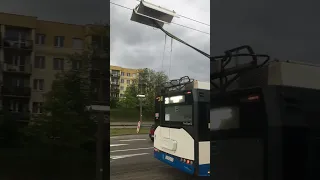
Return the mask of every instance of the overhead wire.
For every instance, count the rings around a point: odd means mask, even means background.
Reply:
[[[162,69],[160,70],[164,71],[164,61],[165,55],[166,41],[167,36],[165,33],[165,40],[163,52],[162,63]]]
[[[178,16],[192,21],[205,25],[210,27],[210,25],[205,23],[191,18],[181,15],[178,14]]]
[[[185,28],[199,32],[205,34],[210,35],[210,33],[196,29],[188,26],[173,22],[170,23],[173,24],[183,27],[184,28]],[[130,8],[120,4],[115,3],[110,1],[110,4],[123,8],[129,10],[133,10],[133,8]],[[185,17],[187,16],[178,15],[178,16],[191,20],[195,22],[209,26],[211,26],[207,24],[191,18]]]

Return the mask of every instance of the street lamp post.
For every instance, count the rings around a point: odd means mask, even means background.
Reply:
[[[138,99],[139,97],[140,105],[140,124],[142,121],[142,101],[144,97],[145,99],[145,95],[137,95]]]
[[[104,92],[103,87],[104,74],[100,69],[99,85],[97,102],[96,103],[89,106],[87,108],[97,113],[98,113],[97,120],[97,130],[96,137],[97,135],[96,150],[96,179],[99,180],[103,180],[103,170],[104,172],[103,165],[103,150],[105,137],[105,123],[107,123],[105,117],[105,112],[110,112],[110,107],[107,101],[106,103],[105,100],[103,96]],[[89,55],[88,58],[92,59],[92,55]]]

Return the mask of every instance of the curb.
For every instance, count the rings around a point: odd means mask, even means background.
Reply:
[[[137,138],[146,137],[144,136],[148,137],[148,134],[140,134],[138,135],[121,135],[111,136],[110,139],[116,139],[131,138]]]

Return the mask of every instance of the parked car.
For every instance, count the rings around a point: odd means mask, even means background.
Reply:
[[[150,127],[149,136],[152,142],[153,140],[154,142],[154,137],[155,125],[153,125]]]

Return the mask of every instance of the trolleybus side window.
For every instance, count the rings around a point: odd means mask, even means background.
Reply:
[[[240,127],[243,128],[261,128],[265,126],[266,124],[266,118],[265,107],[263,103],[264,102],[244,102],[246,103],[242,103],[241,106],[239,116],[241,120]]]
[[[266,116],[265,112],[265,108],[264,104],[263,99],[259,99],[263,96],[255,96],[260,98],[258,99],[251,98],[254,96],[243,96],[235,95],[233,101],[230,101],[229,105],[224,106],[220,107],[212,108],[210,114],[211,127],[210,129],[211,131],[218,130],[227,130],[243,128],[259,128],[265,125]]]
[[[239,128],[238,111],[239,111],[237,107],[223,107],[219,108],[215,108],[211,109],[210,114],[210,130],[223,130]]]
[[[208,103],[199,103],[199,107],[198,111],[199,117],[198,121],[199,131],[199,140],[203,140],[205,141],[210,140],[210,104]]]

